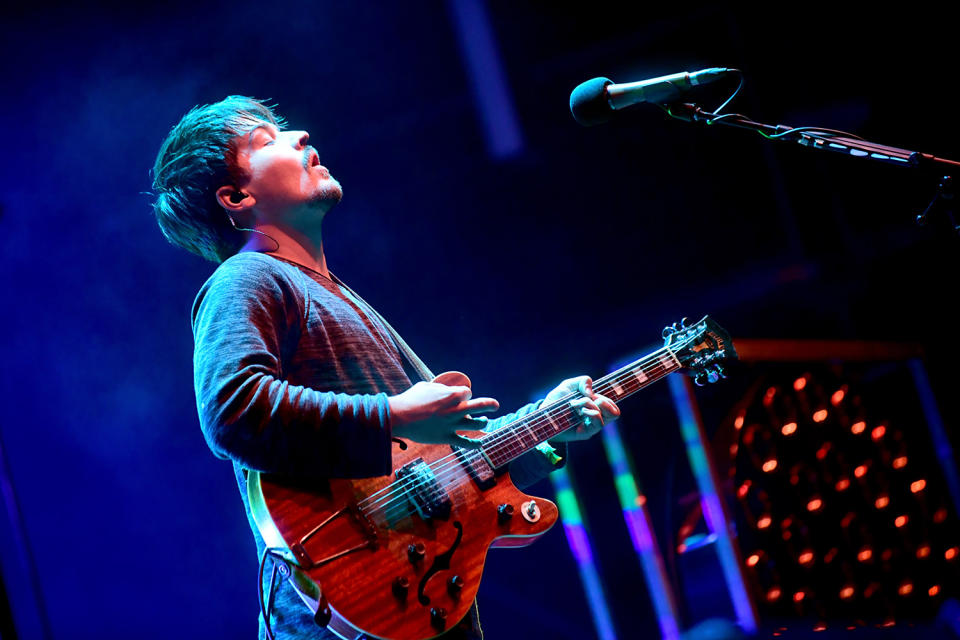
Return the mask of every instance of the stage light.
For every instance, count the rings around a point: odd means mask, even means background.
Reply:
[[[841,528],[847,528],[855,517],[855,512],[848,512],[841,521]]]
[[[925,544],[917,548],[916,554],[916,558],[920,559],[928,557],[930,554],[930,545]]]
[[[835,406],[839,405],[843,400],[845,396],[845,392],[843,389],[839,389],[832,394],[831,399],[831,403]]]
[[[825,421],[828,417],[828,413],[826,409],[820,409],[813,414],[813,418],[814,422],[820,423]]]
[[[751,555],[746,559],[746,563],[748,567],[753,567],[757,565],[760,559],[760,555],[755,553]]]
[[[913,590],[913,584],[908,581],[901,584],[898,590],[899,594],[903,596],[909,595]]]
[[[752,483],[751,483],[750,479],[746,480],[738,487],[737,494],[739,498],[744,498],[747,494]]]
[[[890,560],[892,556],[892,550],[888,548],[881,553],[881,559],[885,562]]]
[[[892,465],[894,469],[900,469],[906,466],[908,461],[908,457],[904,455],[905,456],[900,456],[894,459]]]
[[[807,383],[806,377],[801,377],[794,380],[793,386],[796,391],[800,391],[804,389]]]
[[[878,509],[883,509],[889,505],[889,497],[885,495],[882,495],[875,499],[875,507]]]
[[[814,555],[812,551],[808,550],[804,550],[798,557],[798,561],[800,565],[808,565],[812,563],[814,559]]]
[[[958,549],[955,547],[951,547],[946,550],[944,554],[945,559],[949,561],[953,560],[957,557]]]
[[[731,458],[735,458],[738,452],[738,443],[733,443],[730,447],[729,449],[729,453]]]
[[[847,585],[840,590],[839,595],[840,599],[847,599],[851,598],[854,594],[854,587],[850,585]]]
[[[880,425],[876,427],[871,431],[871,436],[874,441],[878,441],[885,435],[886,431],[886,427],[884,425]]]
[[[806,596],[805,591],[801,590],[796,592],[793,595],[793,600],[796,602],[801,602]]]
[[[784,436],[788,436],[796,432],[797,428],[797,422],[791,422],[784,425],[781,429],[781,431]]]
[[[901,528],[907,524],[908,520],[908,515],[901,515],[896,517],[894,523],[897,528]]]
[[[745,417],[742,413],[741,415],[737,416],[734,422],[734,426],[737,430],[741,429],[743,425],[745,420]]]
[[[769,527],[771,523],[771,517],[768,515],[764,515],[759,518],[757,522],[757,529],[765,529]]]
[[[838,553],[838,548],[835,547],[830,549],[824,557],[823,563],[828,564],[832,562]]]
[[[769,473],[773,471],[777,468],[778,464],[777,459],[771,458],[764,462],[762,466],[763,471]]]
[[[824,460],[829,452],[830,448],[832,447],[832,443],[826,442],[817,450],[816,455],[817,460]]]
[[[851,430],[853,434],[859,434],[864,432],[866,428],[866,423],[863,421],[858,421],[851,426]]]
[[[862,464],[857,466],[854,471],[854,475],[858,478],[862,478],[867,472],[867,464]]]
[[[813,512],[817,511],[822,507],[823,503],[821,499],[817,497],[815,497],[808,501],[806,506],[808,511]]]
[[[766,392],[763,401],[764,406],[768,407],[772,404],[777,391],[776,387],[769,387]]]
[[[912,493],[917,493],[923,490],[926,486],[926,482],[923,478],[918,480],[911,483],[910,488]]]
[[[872,549],[868,547],[864,547],[858,552],[857,557],[860,562],[867,562],[873,557],[873,553]]]
[[[939,585],[932,585],[928,590],[928,594],[931,598],[935,596],[939,593],[940,589]]]
[[[827,629],[827,625],[825,623],[821,622],[819,623],[813,627],[813,631],[816,632],[821,632],[826,630]]]
[[[778,587],[773,587],[766,593],[766,598],[769,602],[773,602],[779,599],[781,595],[781,589]]]
[[[946,508],[940,508],[934,513],[933,518],[934,523],[942,523],[946,520],[947,516],[947,512]]]
[[[849,488],[850,484],[850,479],[845,477],[840,479],[836,482],[835,487],[836,491],[840,492],[844,491]]]

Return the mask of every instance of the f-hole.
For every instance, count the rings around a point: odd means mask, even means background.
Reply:
[[[452,523],[458,532],[456,537],[450,548],[445,552],[434,557],[433,563],[421,579],[418,588],[418,601],[423,605],[429,605],[431,599],[423,593],[427,583],[437,572],[450,569],[450,560],[453,554],[461,542],[463,530],[462,524],[457,520]]]

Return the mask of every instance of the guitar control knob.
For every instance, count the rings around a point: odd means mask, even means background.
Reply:
[[[497,518],[499,524],[505,524],[511,520],[514,514],[514,509],[513,505],[504,503],[499,505],[497,509]]]
[[[400,600],[406,599],[409,589],[409,582],[407,578],[403,576],[397,576],[392,583],[392,593]]]
[[[426,551],[424,543],[417,543],[408,545],[408,558],[411,563],[418,563],[424,560]]]
[[[447,584],[447,588],[450,595],[455,597],[459,595],[463,588],[465,583],[463,579],[458,574],[450,578]]]
[[[430,609],[431,623],[436,629],[441,630],[445,629],[447,613],[446,609],[441,607],[436,607]]]

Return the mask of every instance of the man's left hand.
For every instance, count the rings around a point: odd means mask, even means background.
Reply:
[[[616,419],[620,414],[620,410],[612,400],[593,391],[591,378],[587,376],[581,376],[565,380],[546,396],[542,406],[552,403],[571,394],[576,395],[568,403],[580,420],[575,426],[552,438],[552,442],[564,442],[587,439],[598,433],[606,422]]]

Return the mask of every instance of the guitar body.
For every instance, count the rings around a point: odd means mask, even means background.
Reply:
[[[423,518],[409,500],[388,496],[395,476],[355,480],[332,479],[312,486],[294,485],[274,477],[250,472],[248,482],[252,511],[268,547],[282,547],[299,568],[299,582],[305,577],[318,586],[323,599],[316,606],[329,606],[331,617],[328,628],[351,640],[361,632],[377,638],[419,640],[431,638],[456,625],[468,613],[479,586],[487,551],[492,546],[526,546],[544,534],[557,521],[558,511],[555,503],[519,492],[506,472],[495,476],[495,484],[482,490],[458,460],[453,460],[460,470],[438,475],[449,502],[449,513]],[[392,449],[395,470],[420,460],[429,464],[451,457],[451,446],[425,445],[404,441],[405,447],[395,442]],[[512,518],[501,514],[501,504],[512,507]],[[363,500],[381,494],[380,502]],[[536,515],[531,513],[530,501],[535,501]],[[353,548],[341,557],[326,559]],[[454,576],[463,582],[451,585]],[[307,535],[326,521],[311,537]]]
[[[570,404],[579,394],[569,393],[479,438],[480,450],[462,450],[447,446],[395,441],[392,458],[394,471],[390,476],[357,480],[331,479],[305,485],[251,471],[246,480],[252,513],[267,547],[276,549],[295,566],[290,581],[323,624],[347,640],[363,635],[392,640],[428,640],[453,627],[468,613],[479,586],[487,550],[492,546],[526,546],[545,534],[557,520],[558,510],[554,502],[525,495],[514,486],[506,469],[511,461],[540,444],[581,423],[582,417]],[[663,348],[594,381],[593,391],[617,402],[675,371],[686,369],[696,373],[696,383],[712,382],[723,376],[720,361],[737,356],[730,337],[707,316],[692,326],[683,321],[665,329]],[[434,380],[441,384],[470,386],[469,378],[459,372],[447,372]]]

